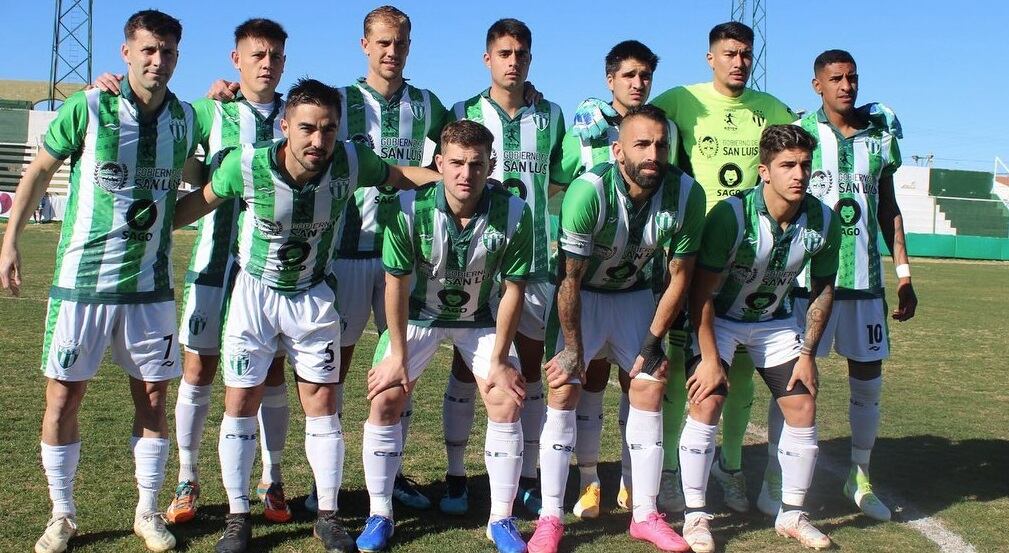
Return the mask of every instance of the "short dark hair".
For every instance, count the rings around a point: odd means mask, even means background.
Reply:
[[[331,107],[336,111],[337,117],[341,117],[341,96],[339,90],[314,79],[302,77],[289,89],[286,99],[285,113],[290,113],[295,106],[309,104],[324,107]]]
[[[486,39],[486,48],[490,48],[491,43],[503,36],[510,36],[514,38],[531,50],[532,46],[532,33],[526,24],[519,20],[512,18],[504,18],[497,21],[488,29]]]
[[[490,130],[481,124],[470,120],[457,120],[446,125],[443,129],[440,138],[440,145],[443,152],[448,144],[454,144],[465,147],[484,147],[489,156],[493,145],[494,137]]]
[[[241,40],[247,38],[257,38],[269,40],[284,44],[289,36],[280,24],[272,20],[263,18],[252,18],[237,26],[234,32],[234,36],[236,45]]]
[[[733,21],[715,25],[709,33],[709,48],[717,42],[723,40],[730,39],[739,41],[752,46],[754,42],[754,31],[748,26],[740,22]]]
[[[133,38],[137,30],[145,30],[159,37],[172,36],[175,38],[177,43],[181,42],[182,34],[182,26],[179,20],[158,10],[149,9],[139,11],[130,16],[124,27],[124,31],[125,39],[128,40]]]
[[[791,149],[801,149],[811,153],[816,147],[817,141],[810,133],[798,125],[784,124],[780,125],[771,125],[765,128],[761,135],[759,146],[760,163],[767,166],[777,154],[783,151]]]
[[[668,121],[666,113],[660,108],[650,104],[646,104],[629,109],[622,119],[620,125],[621,129],[628,120],[639,117],[646,118],[661,125],[667,125]]]
[[[835,63],[849,63],[856,66],[856,62],[850,53],[844,50],[836,49],[831,49],[823,52],[816,57],[813,65],[814,75],[820,72],[825,66]]]
[[[628,59],[634,59],[646,64],[653,73],[656,69],[657,65],[659,61],[659,57],[644,44],[636,40],[625,40],[614,46],[605,57],[605,71],[607,75],[615,74],[619,69],[621,63]]]
[[[369,12],[366,16],[363,25],[365,38],[369,35],[372,27],[376,22],[381,21],[398,25],[406,25],[407,31],[411,31],[411,22],[407,14],[395,7],[390,5],[383,5]]]

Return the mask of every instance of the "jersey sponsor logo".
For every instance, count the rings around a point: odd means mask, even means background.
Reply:
[[[808,187],[808,192],[819,198],[825,197],[830,191],[832,187],[833,181],[830,171],[824,170],[817,170],[811,175]]]
[[[503,172],[508,173],[540,174],[547,175],[549,166],[549,153],[543,153],[531,151],[506,151],[504,155],[504,161]]]
[[[526,185],[521,179],[515,178],[509,178],[502,183],[494,179],[488,179],[488,182],[494,184],[503,188],[513,195],[525,200],[526,200],[528,194]]]
[[[633,263],[626,261],[618,265],[610,268],[606,270],[606,274],[609,280],[618,281],[625,281],[633,275],[637,271],[637,267]]]
[[[95,181],[98,186],[110,193],[114,193],[123,187],[128,179],[129,171],[125,163],[120,163],[109,161],[105,161],[96,166],[94,174]]]
[[[188,128],[184,119],[178,118],[172,118],[169,124],[169,129],[175,141],[180,142],[186,138]]]
[[[240,376],[248,372],[251,361],[251,356],[249,352],[243,349],[238,349],[229,355],[228,364],[229,368],[237,375]]]
[[[197,336],[203,332],[207,325],[207,318],[205,313],[200,310],[196,310],[191,316],[188,322],[188,327],[190,332],[193,336]]]
[[[349,141],[365,146],[369,149],[374,150],[375,146],[373,138],[369,134],[363,133],[358,133],[351,137]]]
[[[878,195],[878,182],[873,176],[866,174],[845,172],[838,175],[838,192],[841,194],[855,194]]]
[[[698,141],[697,146],[701,154],[705,157],[710,159],[715,157],[718,153],[719,145],[717,138],[710,136],[704,136]]]
[[[730,110],[725,112],[723,120],[724,124],[724,130],[733,131],[737,130],[738,128],[736,121],[736,116],[734,111]]]
[[[147,199],[141,199],[132,203],[128,209],[126,215],[126,222],[130,229],[122,231],[121,236],[122,240],[129,240],[150,241],[153,237],[153,233],[147,232],[155,223],[157,219],[157,205],[154,201]]]
[[[842,224],[841,235],[857,236],[861,233],[860,229],[856,226],[861,218],[861,208],[857,202],[851,198],[842,198],[834,205],[834,211],[838,214]]]
[[[740,167],[733,163],[725,163],[720,169],[718,173],[719,181],[724,188],[734,188],[740,185],[743,179],[743,173]]]
[[[79,357],[80,351],[80,346],[71,339],[67,339],[59,344],[57,349],[56,356],[57,361],[62,368],[67,369],[73,366],[76,361]]]
[[[300,223],[292,224],[290,231],[290,236],[293,238],[312,238],[318,235],[321,230],[323,232],[335,226],[333,220],[326,220],[309,223]]]
[[[448,269],[445,271],[444,282],[445,286],[464,287],[480,284],[487,278],[486,272],[482,270],[471,271],[455,269]]]
[[[418,162],[422,161],[424,145],[424,141],[401,137],[383,137],[381,140],[381,149],[377,152],[380,157],[384,159],[390,159],[414,162]]]
[[[443,289],[436,294],[442,304],[440,308],[446,312],[459,313],[464,313],[468,310],[464,306],[472,299],[470,294],[462,290]]]
[[[514,122],[507,125],[504,130],[504,137],[506,145],[506,148],[512,149],[516,149],[521,146],[520,135],[520,128],[517,122]]]
[[[262,234],[266,236],[280,236],[283,232],[283,224],[279,221],[274,221],[259,217],[254,217],[254,224],[257,230]]]
[[[811,254],[817,253],[825,245],[825,239],[821,232],[807,228],[803,228],[800,233],[800,237],[805,251]]]
[[[732,267],[730,273],[732,279],[741,284],[750,284],[755,280],[759,272],[756,268],[747,265],[737,264]]]
[[[350,181],[349,177],[332,178],[329,182],[329,188],[331,193],[335,199],[340,200],[344,199],[349,195],[350,187]]]
[[[799,271],[777,270],[772,270],[765,273],[761,281],[761,286],[772,286],[777,287],[791,284],[797,275]]]
[[[760,314],[766,313],[770,307],[776,302],[777,298],[775,294],[768,292],[756,292],[748,295],[744,301],[747,306],[745,310]]]
[[[482,243],[483,245],[489,253],[494,253],[504,245],[505,241],[505,235],[496,229],[490,229],[483,234],[482,239]]]
[[[426,109],[424,103],[421,101],[411,101],[410,105],[413,116],[416,120],[424,120],[426,113]]]
[[[292,240],[284,244],[278,249],[277,253],[282,268],[290,270],[300,270],[304,269],[303,263],[308,257],[311,251],[311,247],[307,242],[295,241]]]
[[[547,114],[539,113],[535,113],[531,118],[532,122],[539,131],[543,131],[546,130],[550,123],[550,119]]]

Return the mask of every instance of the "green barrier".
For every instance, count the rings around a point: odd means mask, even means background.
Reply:
[[[1009,239],[974,236],[940,235],[932,234],[913,234],[907,234],[907,246],[909,254],[914,257],[928,257],[1009,261]],[[880,235],[879,240],[882,255],[889,256],[889,252]]]

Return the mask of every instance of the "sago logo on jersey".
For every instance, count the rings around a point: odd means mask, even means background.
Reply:
[[[470,301],[471,295],[464,291],[458,290],[443,289],[436,294],[442,303],[441,307],[445,312],[464,313],[468,310],[464,306]]]
[[[489,253],[494,253],[504,245],[505,241],[505,235],[499,231],[492,229],[484,233],[482,239],[482,243]]]
[[[129,172],[128,168],[125,163],[120,163],[109,161],[98,164],[95,168],[94,175],[95,183],[101,188],[111,193],[116,192],[124,186],[128,178]]]
[[[766,313],[771,306],[776,302],[777,298],[775,294],[768,292],[756,292],[749,295],[745,298],[746,310],[760,314]]]
[[[74,365],[80,354],[80,346],[70,338],[60,343],[57,350],[57,361],[62,368],[67,369]]]

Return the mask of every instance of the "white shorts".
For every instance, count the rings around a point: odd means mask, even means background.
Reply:
[[[181,364],[179,358],[175,301],[133,304],[103,304],[85,303],[51,298],[48,303],[46,329],[43,349],[42,366],[45,376],[62,381],[89,381],[97,372],[106,348],[111,346],[113,361],[132,377],[145,382],[159,382],[181,376]]]
[[[352,259],[337,259],[331,266],[337,281],[338,308],[344,321],[341,334],[341,347],[351,346],[358,342],[373,312],[377,329],[381,334],[386,327],[384,296],[385,286],[385,273],[381,258],[368,258]]]
[[[585,290],[581,290],[581,331],[586,367],[593,359],[606,359],[626,372],[631,370],[647,334],[655,312],[654,293],[650,290],[616,293],[603,293]],[[551,308],[546,351],[544,361],[548,361],[565,347],[564,337],[560,327],[556,309]],[[640,373],[636,378],[656,380],[652,375]],[[574,384],[579,379],[571,379]]]
[[[832,313],[817,348],[817,357],[825,357],[829,354],[832,343],[838,354],[848,359],[859,362],[873,362],[889,358],[889,340],[886,301],[882,298],[871,299],[858,299],[834,300],[832,308]],[[808,298],[795,298],[794,305],[796,323],[804,335],[808,303]]]
[[[802,333],[792,318],[771,320],[762,322],[740,322],[715,316],[714,329],[718,351],[721,358],[727,365],[732,365],[738,347],[744,347],[749,354],[755,367],[764,368],[781,365],[798,357],[802,344]],[[691,334],[691,358],[699,354],[700,350],[695,332]]]
[[[496,329],[492,327],[481,328],[461,327],[425,327],[407,323],[406,337],[407,357],[406,366],[411,383],[419,378],[435,354],[439,345],[447,341],[458,350],[463,360],[475,376],[486,379],[488,375],[490,359],[496,340]],[[375,364],[392,354],[388,344],[389,340],[387,331],[382,334],[377,346],[373,360]],[[520,365],[513,343],[509,348],[509,362],[518,370]]]
[[[533,340],[541,341],[545,339],[546,322],[555,293],[555,286],[549,282],[528,282],[525,286],[523,307],[517,329],[517,333]],[[496,321],[499,298],[494,293],[491,307]]]
[[[222,338],[222,355],[221,362],[226,386],[238,388],[254,387],[263,383],[276,353],[282,348],[298,376],[309,382],[321,384],[336,384],[339,380],[340,355],[339,351],[341,319],[336,309],[335,281],[332,277],[297,295],[286,295],[270,288],[244,271],[240,271],[235,281],[228,307]]]
[[[220,351],[221,321],[221,316],[227,295],[227,287],[212,286],[193,283],[186,283],[184,290],[184,304],[180,323],[179,340],[186,350],[203,355],[218,355]]]

